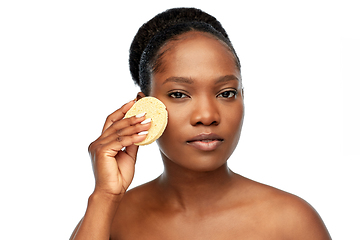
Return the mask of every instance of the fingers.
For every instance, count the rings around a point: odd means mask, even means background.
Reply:
[[[93,155],[97,150],[102,148],[107,145],[112,144],[114,150],[120,151],[123,147],[127,147],[135,143],[143,141],[146,137],[146,131],[149,130],[151,124],[148,118],[145,122],[145,113],[128,118],[124,119],[126,113],[133,105],[135,101],[131,101],[124,105],[119,109],[114,112],[108,116],[104,125],[102,134],[98,139],[91,143],[88,150]],[[137,135],[140,133],[145,133],[145,135]],[[134,152],[130,150],[131,153]]]
[[[133,144],[145,140],[146,136],[147,135],[132,134],[134,135],[124,136],[117,136],[115,139],[114,136],[109,137],[101,140],[101,141],[97,140],[90,144],[88,150],[91,157],[92,155],[92,160],[105,157],[106,158],[113,158],[124,148],[133,146]],[[135,161],[136,157],[136,153],[137,149],[134,149],[130,148],[129,151],[129,156],[131,156]]]
[[[113,141],[111,141],[107,143],[98,145],[98,148],[94,151],[96,151],[97,155],[104,155],[107,157],[115,157],[124,147],[128,147],[134,144],[135,143],[145,140],[146,136],[147,135],[143,135],[133,134],[135,135],[127,136],[122,136],[117,138]],[[137,158],[134,155],[133,159]]]
[[[145,113],[125,119],[123,118],[128,110],[129,110],[134,103],[134,101],[130,101],[130,102],[124,105],[119,109],[113,113],[108,116],[104,125],[103,132],[99,138],[89,145],[89,154],[96,156],[113,157],[125,147],[131,146],[135,143],[141,142],[146,139],[147,132],[150,128],[151,124],[151,119],[145,119]],[[131,147],[125,151],[131,158],[136,159],[137,148]]]
[[[135,117],[123,119],[114,123],[95,141],[89,146],[89,150],[90,154],[99,156],[106,154],[107,157],[113,157],[120,151],[125,147],[131,146],[135,143],[145,140],[147,131],[150,129],[151,123],[149,120],[144,121],[145,117]],[[130,148],[125,150],[134,160],[136,157],[136,151],[132,148]]]
[[[107,129],[115,122],[120,120],[123,119],[126,113],[132,106],[135,103],[134,100],[131,101],[125,104],[119,109],[114,112],[108,116],[105,123],[103,128],[102,133]]]
[[[145,120],[145,116],[134,116],[132,117],[120,120],[115,122],[104,131],[102,135],[102,138],[106,137],[116,132],[119,134],[125,130],[127,128],[131,126],[135,126],[144,121]],[[137,127],[139,128],[141,127]],[[138,129],[140,130],[142,129]],[[128,134],[130,134],[129,132]]]
[[[113,141],[118,141],[125,137],[135,135],[144,134],[149,130],[151,123],[149,122],[144,124],[140,123],[135,124],[137,125],[132,125],[122,128],[111,127],[111,134],[106,134],[110,132],[110,128],[106,131],[98,141],[99,144],[106,144]],[[123,125],[119,123],[118,125]]]

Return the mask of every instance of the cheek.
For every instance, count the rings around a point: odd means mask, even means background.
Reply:
[[[190,116],[188,109],[190,108],[172,104],[167,102],[166,104],[168,112],[168,124],[163,134],[157,141],[160,151],[169,159],[171,159],[176,162],[181,160],[178,157],[186,155],[183,148],[186,147],[186,140],[193,135],[193,131],[192,127],[189,122]]]
[[[232,149],[233,148],[235,148],[239,140],[241,132],[243,122],[244,114],[244,106],[242,102],[236,106],[230,109],[224,109],[222,113],[223,116],[226,116],[222,118],[222,123],[225,125],[222,127],[226,128],[223,130],[231,136],[229,137],[233,139]]]
[[[172,107],[168,104],[167,106],[168,114],[168,124],[163,134],[160,139],[164,141],[162,142],[171,141],[175,141],[181,137],[180,134],[183,132],[182,129],[185,128],[186,124],[189,124],[189,121],[188,112],[184,111],[180,108],[176,108]]]
[[[159,148],[159,149],[166,158],[169,159],[175,160],[177,156],[181,156],[181,146],[180,148],[178,147],[182,145],[180,140],[181,138],[179,135],[179,128],[173,123],[175,122],[170,120],[162,136],[157,140],[157,144]]]
[[[228,111],[228,112],[229,119],[228,120],[230,125],[233,125],[229,127],[235,128],[233,127],[237,126],[241,127],[243,119],[244,113],[244,109],[242,105],[240,105],[236,108]]]

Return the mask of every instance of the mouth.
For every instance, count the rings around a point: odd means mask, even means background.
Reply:
[[[218,148],[224,141],[225,140],[221,137],[213,133],[202,133],[204,134],[200,134],[187,141],[187,144],[199,150],[206,151],[212,151]]]

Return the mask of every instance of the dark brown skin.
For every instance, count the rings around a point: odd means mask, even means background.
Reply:
[[[243,97],[240,72],[234,61],[234,57],[225,44],[204,33],[193,32],[184,34],[182,39],[167,44],[162,50],[168,50],[161,61],[163,71],[153,74],[151,95],[160,99],[166,105],[169,115],[168,125],[162,137],[157,140],[164,165],[164,173],[155,180],[126,192],[133,177],[137,148],[133,143],[142,141],[143,137],[136,134],[149,128],[151,124],[139,125],[144,118],[121,119],[133,103],[126,105],[108,117],[104,127],[104,134],[90,146],[89,150],[93,159],[96,182],[95,192],[89,197],[89,203],[85,216],[73,233],[72,239],[110,239],[114,240],[141,239],[283,239],[313,239],[320,240],[331,239],[326,227],[314,209],[302,199],[274,188],[250,180],[232,172],[227,166],[227,160],[235,149],[240,136],[244,112]],[[188,140],[202,133],[217,133],[216,147],[203,149],[195,148]],[[126,152],[117,153],[125,145]],[[118,136],[122,137],[117,141]]]

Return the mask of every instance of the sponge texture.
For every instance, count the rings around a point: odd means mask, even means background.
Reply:
[[[153,142],[160,137],[163,133],[166,127],[168,120],[168,114],[165,106],[159,99],[152,97],[143,97],[134,104],[125,115],[125,118],[127,118],[146,112],[146,119],[151,118],[151,126],[148,132],[146,139],[141,142],[134,144],[137,145],[147,145]]]

